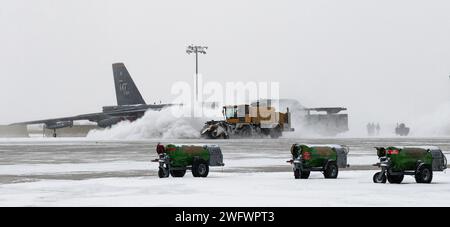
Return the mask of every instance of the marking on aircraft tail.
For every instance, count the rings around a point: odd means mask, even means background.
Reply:
[[[128,91],[128,83],[121,83],[119,87],[119,89],[123,94],[127,96],[128,95],[131,93]]]

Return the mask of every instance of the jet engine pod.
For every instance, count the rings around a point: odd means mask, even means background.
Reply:
[[[73,121],[59,121],[57,122],[45,123],[45,128],[50,129],[58,129],[68,127],[72,127],[73,125]]]
[[[123,118],[121,117],[113,117],[109,118],[99,121],[98,124],[99,127],[104,128],[111,127],[111,126],[116,124],[123,120]]]

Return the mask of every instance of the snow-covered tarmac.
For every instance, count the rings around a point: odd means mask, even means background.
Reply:
[[[434,184],[415,184],[413,177],[405,177],[405,183],[399,185],[389,184],[373,184],[371,178],[374,171],[342,171],[338,179],[323,179],[322,174],[318,173],[312,174],[311,179],[305,180],[294,180],[290,172],[250,173],[227,173],[213,172],[208,178],[202,179],[194,178],[189,175],[184,178],[177,178],[159,179],[154,176],[123,178],[104,178],[84,180],[43,180],[38,182],[9,184],[0,186],[0,205],[5,206],[190,206],[194,207],[203,206],[450,206],[450,174],[435,174]]]
[[[413,177],[406,176],[403,184],[397,185],[372,183],[372,176],[377,170],[369,165],[377,161],[373,146],[392,144],[409,145],[436,145],[441,147],[448,157],[450,146],[450,140],[446,138],[395,138],[387,139],[377,138],[363,139],[346,138],[342,139],[312,139],[246,140],[212,141],[190,140],[160,141],[164,143],[216,143],[220,145],[224,154],[225,167],[211,168],[208,178],[195,178],[188,172],[184,178],[159,179],[156,174],[157,165],[149,161],[155,157],[154,148],[158,140],[142,141],[95,141],[83,139],[0,139],[0,206],[450,206],[450,174],[443,172],[435,172],[432,185],[416,184]],[[350,146],[349,162],[352,166],[349,170],[341,169],[338,179],[324,179],[321,173],[312,173],[309,180],[294,180],[290,166],[285,161],[289,159],[289,146],[295,141],[309,143],[326,143],[345,144]]]

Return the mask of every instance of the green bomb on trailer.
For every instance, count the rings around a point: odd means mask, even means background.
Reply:
[[[157,151],[160,159],[154,160],[159,162],[159,167],[158,176],[161,178],[165,178],[170,176],[175,177],[184,177],[187,170],[191,170],[194,177],[207,177],[208,175],[210,166],[224,166],[222,153],[220,147],[216,145],[183,145],[169,144],[163,147],[163,151]]]
[[[339,168],[344,168],[349,166],[347,163],[347,156],[349,152],[349,148],[341,145],[317,145],[297,144],[293,144],[291,147],[292,160],[288,161],[292,164],[294,173],[294,179],[305,179],[309,178],[311,171],[321,171],[325,178],[337,178],[338,174]]]
[[[417,183],[431,183],[432,181],[434,171],[444,171],[447,167],[447,161],[445,156],[442,152],[440,148],[431,146],[429,147],[412,147],[391,146],[387,147],[376,147],[379,159],[379,163],[375,164],[375,166],[381,167],[381,172],[377,172],[373,177],[373,183],[386,183],[386,180],[390,182],[400,184],[403,180],[405,175],[410,175],[414,176]]]

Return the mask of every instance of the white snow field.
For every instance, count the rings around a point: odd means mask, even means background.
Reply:
[[[83,180],[44,180],[36,182],[0,185],[0,205],[5,206],[187,206],[191,207],[206,206],[370,206],[450,206],[450,174],[435,174],[433,184],[416,184],[413,177],[405,177],[405,183],[399,185],[391,184],[372,184],[372,175],[374,171],[342,171],[338,179],[324,179],[321,173],[314,173],[309,180],[295,180],[290,172],[248,173],[223,173],[215,171],[207,178],[199,179],[188,175],[183,178],[172,178],[160,179],[154,176],[125,178],[107,178]]]
[[[370,165],[378,161],[373,146],[388,145],[438,145],[449,158],[450,138],[385,138],[361,139],[355,138],[325,139],[290,139],[266,140],[262,139],[242,140],[176,140],[102,141],[66,138],[62,139],[10,139],[0,140],[0,206],[191,206],[355,206],[450,206],[450,174],[443,172],[434,172],[433,184],[416,184],[412,176],[406,176],[403,184],[372,184],[372,176],[378,169]],[[157,157],[154,150],[157,142],[166,143],[184,143],[188,144],[215,143],[221,146],[224,157],[225,167],[212,167],[208,178],[194,178],[188,170],[184,178],[175,178],[159,179],[157,175],[157,164],[149,161]],[[286,161],[290,158],[289,147],[294,142],[317,144],[344,144],[350,146],[349,163],[352,168],[340,169],[339,179],[324,179],[320,172],[313,172],[308,180],[295,180],[290,166]]]

